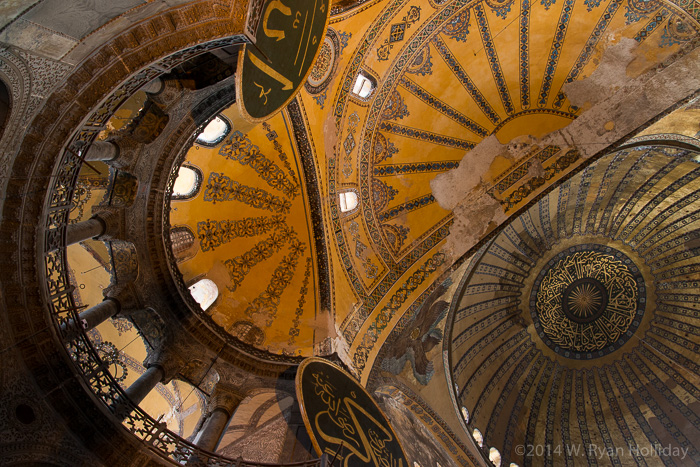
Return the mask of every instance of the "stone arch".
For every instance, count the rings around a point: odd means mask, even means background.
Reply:
[[[8,121],[11,109],[11,96],[10,91],[4,81],[0,78],[0,139],[4,133],[7,121]]]
[[[22,271],[1,278],[5,290],[21,290],[21,295],[32,298],[7,305],[8,313],[21,318],[11,327],[12,341],[22,339],[26,345],[19,352],[29,371],[37,376],[37,388],[44,393],[50,392],[57,414],[85,428],[74,434],[106,464],[143,463],[153,454],[144,453],[138,439],[128,434],[106,412],[94,406],[94,394],[88,394],[78,380],[72,378],[65,384],[65,376],[76,371],[54,329],[51,307],[40,297],[47,297],[47,267],[62,277],[66,269],[58,263],[50,265],[35,255],[44,255],[41,236],[47,228],[47,213],[44,209],[45,201],[54,206],[61,206],[72,194],[73,173],[66,167],[76,163],[75,156],[62,151],[67,145],[74,152],[71,141],[91,142],[104,122],[126,97],[155,77],[170,69],[178,63],[206,51],[241,41],[246,3],[216,0],[179,5],[134,24],[95,50],[75,68],[75,72],[50,95],[28,126],[13,162],[7,164],[12,178],[25,179],[26,183],[9,184],[3,208],[2,226],[7,235],[1,240],[6,251],[24,252],[20,255],[7,255],[1,260],[6,270]],[[62,278],[51,283],[60,296],[53,304],[71,302]],[[60,223],[63,215],[57,211],[53,218]],[[27,329],[42,329],[38,333],[27,335]],[[28,189],[35,193],[28,197]]]

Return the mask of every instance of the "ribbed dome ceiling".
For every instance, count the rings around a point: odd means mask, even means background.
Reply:
[[[674,148],[640,147],[607,155],[554,190],[513,221],[476,254],[464,277],[452,328],[451,361],[453,377],[459,389],[456,400],[472,414],[468,425],[481,431],[485,446],[499,449],[504,466],[512,462],[528,466],[532,461],[518,445],[551,446],[535,454],[544,455],[545,465],[572,463],[577,453],[565,449],[579,447],[593,464],[597,452],[618,448],[619,455],[610,458],[623,463],[645,462],[638,453],[655,445],[686,452],[688,465],[700,462],[699,371],[697,362],[700,309],[699,283],[700,195],[698,153]],[[595,446],[598,451],[585,451],[585,446]]]

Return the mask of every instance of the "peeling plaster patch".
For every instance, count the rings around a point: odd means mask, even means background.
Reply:
[[[437,175],[430,183],[432,192],[439,205],[445,210],[454,210],[459,203],[482,183],[482,175],[487,173],[497,156],[503,156],[511,160],[510,154],[506,146],[500,143],[495,135],[490,135],[465,154],[458,167],[452,170]]]
[[[447,264],[451,264],[463,255],[482,238],[488,233],[507,220],[508,216],[504,213],[500,203],[487,195],[484,188],[472,197],[467,197],[453,209],[454,221],[443,252],[448,256]]]
[[[616,91],[626,86],[630,82],[627,73],[627,66],[634,60],[638,43],[632,38],[622,38],[620,42],[609,47],[605,50],[600,63],[590,76],[584,79],[564,84],[562,88],[567,97],[574,106],[585,108],[589,108],[597,103],[606,99]]]
[[[514,152],[523,153],[535,145],[539,147],[558,146],[564,152],[576,148],[584,160],[597,154],[621,140],[678,102],[700,89],[700,48],[696,48],[660,70],[655,69],[633,79],[628,78],[625,69],[633,58],[634,45],[623,39],[619,44],[610,47],[614,52],[606,53],[602,64],[615,59],[622,63],[605,65],[602,70],[572,87],[566,87],[567,96],[578,103],[595,101],[593,105],[567,126],[523,147],[518,144],[503,146],[492,134],[465,155],[458,168],[437,176],[430,182],[433,194],[440,206],[448,210],[453,210],[454,220],[444,251],[449,257],[447,264],[452,263],[474,246],[484,235],[508,219],[500,203],[487,194],[482,177],[489,169],[498,155],[516,160]],[[536,167],[524,178],[523,183],[535,175]]]
[[[77,42],[75,39],[61,34],[28,21],[22,19],[18,19],[7,27],[0,35],[0,41],[10,44],[22,49],[40,54],[59,61]]]

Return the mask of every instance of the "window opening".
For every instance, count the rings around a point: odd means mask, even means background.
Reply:
[[[210,123],[205,128],[197,137],[196,142],[206,146],[214,146],[221,142],[228,134],[231,130],[231,125],[226,119],[219,115],[210,121]]]
[[[186,200],[194,198],[197,194],[201,186],[202,180],[201,172],[193,167],[181,166],[178,172],[178,176],[173,187],[172,199],[181,200]]]
[[[340,208],[341,212],[349,212],[356,209],[359,200],[357,194],[353,191],[343,192],[339,193],[339,200]]]
[[[489,460],[493,463],[495,467],[500,467],[501,463],[501,457],[500,453],[496,448],[492,447],[491,446],[489,453]]]
[[[376,81],[371,77],[361,72],[357,76],[352,93],[363,99],[367,99],[373,92],[376,87]]]
[[[483,437],[481,433],[478,429],[475,428],[472,433],[472,436],[475,441],[479,447],[483,447]]]
[[[208,279],[202,279],[188,288],[192,296],[200,305],[205,311],[212,305],[218,296],[218,288],[214,282]]]
[[[461,408],[461,412],[464,420],[467,425],[469,422],[469,413],[466,407],[462,406]]]

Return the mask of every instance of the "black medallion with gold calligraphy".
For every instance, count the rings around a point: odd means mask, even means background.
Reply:
[[[296,378],[296,393],[307,430],[319,455],[326,453],[332,458],[337,454],[336,463],[344,467],[359,466],[394,467],[409,467],[404,452],[394,432],[386,418],[376,403],[361,385],[341,368],[323,359],[312,357],[303,361],[299,367]]]
[[[645,310],[646,290],[642,273],[629,257],[618,250],[607,245],[585,244],[566,249],[552,258],[540,272],[534,283],[530,297],[530,309],[535,329],[546,345],[560,355],[575,359],[589,359],[604,356],[618,349],[627,342],[639,325]]]
[[[246,34],[251,36],[252,44],[246,44],[244,52],[239,56],[237,83],[237,91],[239,108],[243,116],[252,121],[264,120],[288,104],[306,80],[319,50],[323,43],[329,16],[329,0],[265,0],[252,6],[246,27]]]

